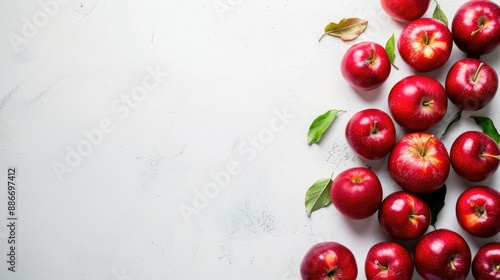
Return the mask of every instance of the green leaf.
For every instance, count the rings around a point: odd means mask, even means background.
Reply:
[[[447,126],[443,134],[441,135],[443,136],[448,132],[451,127],[461,119],[462,110],[459,110],[453,117]]]
[[[350,41],[356,39],[359,35],[363,33],[367,27],[368,21],[362,19],[356,18],[344,18],[338,23],[332,22],[328,24],[325,28],[324,35],[318,40],[320,40],[326,35],[338,37],[344,41]]]
[[[479,127],[482,129],[483,133],[484,133],[490,137],[498,144],[500,144],[500,135],[495,127],[494,123],[491,119],[487,117],[471,116]]]
[[[332,182],[332,178],[328,178],[324,179],[321,179],[317,181],[307,190],[305,200],[305,206],[307,215],[310,217],[311,213],[328,205],[331,203],[330,191]]]
[[[395,58],[395,40],[394,33],[393,33],[386,43],[385,49],[390,60],[391,64],[394,64]]]
[[[444,23],[444,24],[448,26],[448,19],[447,17],[441,8],[438,2],[436,0],[436,6],[433,12],[433,18],[439,20]]]
[[[431,193],[427,194],[422,194],[418,196],[423,199],[426,202],[430,209],[431,215],[431,220],[430,225],[432,225],[435,229],[435,225],[437,221],[438,215],[445,205],[445,196],[446,198],[447,189],[446,185],[444,185],[437,190]]]
[[[330,110],[325,113],[317,117],[312,123],[309,128],[308,135],[308,144],[312,144],[318,142],[321,138],[322,135],[330,125],[338,114],[344,111],[340,110]]]

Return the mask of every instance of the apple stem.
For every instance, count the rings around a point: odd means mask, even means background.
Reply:
[[[426,141],[424,144],[424,146],[420,149],[419,150],[419,154],[423,157],[425,157],[426,153],[425,154],[426,148],[426,147],[429,141],[433,138],[435,137],[432,134]]]
[[[424,34],[424,43],[425,45],[429,45],[429,36],[427,31],[425,31]]]
[[[334,280],[335,279],[336,269],[335,267],[334,269],[332,269],[328,272],[327,277],[332,280]]]
[[[484,215],[486,212],[485,208],[483,207],[485,206],[480,206],[476,204],[473,202],[471,202],[470,205],[471,207],[475,207],[475,211],[476,215],[480,217]]]
[[[384,271],[388,269],[388,267],[386,266],[384,266],[381,264],[380,263],[378,260],[375,260],[375,264]]]
[[[417,215],[411,214],[411,218],[420,219],[423,221],[427,220],[426,219],[426,216],[422,214],[421,215]]]
[[[483,16],[480,16],[478,19],[478,25],[479,25],[478,29],[474,30],[471,34],[471,36],[473,36],[480,32],[485,26],[486,22],[487,22],[487,18]]]
[[[457,256],[455,255],[453,255],[450,260],[449,263],[449,265],[453,271],[456,271],[457,269],[455,265],[454,266],[454,262]]]
[[[479,74],[480,71],[484,64],[484,62],[481,62],[476,70],[476,71],[472,79],[473,82],[476,82],[478,78]]]
[[[429,100],[431,101],[427,101],[423,103],[424,106],[428,106],[434,104],[434,100]]]
[[[374,121],[373,126],[371,132],[371,134],[376,134],[378,132],[377,121]]]
[[[371,47],[373,51],[373,54],[370,56],[369,57],[367,60],[363,61],[363,65],[365,66],[371,64],[375,61],[376,57],[376,47],[374,43],[373,44],[372,42]]]
[[[487,157],[494,158],[498,160],[500,160],[500,155],[494,155],[483,153],[479,156],[483,157]]]

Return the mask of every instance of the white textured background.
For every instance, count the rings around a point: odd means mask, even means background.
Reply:
[[[200,0],[181,1],[149,0],[18,1],[2,0],[0,6],[1,81],[0,86],[0,173],[5,187],[7,167],[16,166],[18,187],[17,256],[16,273],[7,271],[7,187],[0,189],[0,279],[50,280],[54,279],[129,280],[156,279],[300,279],[299,266],[305,252],[315,243],[330,240],[341,242],[353,251],[357,259],[360,279],[364,278],[363,265],[367,250],[377,242],[389,239],[381,232],[375,215],[364,221],[351,221],[343,217],[331,206],[306,217],[304,205],[305,192],[314,181],[353,166],[372,166],[384,184],[384,195],[398,189],[385,172],[386,160],[371,162],[360,159],[346,145],[343,130],[350,116],[361,109],[376,107],[388,111],[386,98],[392,85],[413,72],[397,57],[400,71],[394,71],[382,87],[370,93],[359,93],[350,88],[340,75],[339,64],[344,51],[350,44],[328,36],[318,43],[325,24],[347,17],[358,17],[370,20],[367,30],[356,42],[369,40],[384,44],[393,32],[398,36],[402,25],[387,18],[376,1]],[[452,170],[448,183],[447,205],[440,215],[437,226],[451,228],[465,235],[474,254],[479,246],[498,237],[487,239],[472,238],[459,228],[453,211],[456,198],[470,184],[458,179]],[[345,109],[318,145],[308,146],[306,141],[307,130],[312,119],[330,109]],[[478,129],[465,112],[462,119],[443,140],[448,149],[457,135],[468,129]],[[499,98],[486,108],[473,114],[492,118],[500,126]],[[85,133],[95,132],[103,121],[111,128],[89,148]],[[124,103],[145,80],[155,85],[138,100]],[[455,48],[450,62],[441,69],[429,74],[443,82],[447,70],[462,54]],[[441,5],[450,19],[462,1],[443,1]],[[433,132],[439,136],[457,109],[451,103],[446,118]],[[483,58],[499,70],[499,50]],[[220,186],[204,201],[198,194],[216,183]],[[498,187],[500,172],[481,184]],[[80,159],[70,156],[77,148],[86,153]],[[225,182],[216,181],[226,170],[232,171]],[[49,16],[42,3],[55,3]],[[148,78],[153,68],[161,73],[155,79]],[[56,165],[68,167],[62,174],[54,171]],[[182,215],[180,210],[190,207],[192,215]],[[432,2],[427,17],[436,5]]]

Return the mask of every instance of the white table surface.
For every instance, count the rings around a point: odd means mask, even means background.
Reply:
[[[4,186],[0,190],[0,279],[46,280],[61,279],[123,280],[162,279],[300,279],[299,266],[305,252],[316,242],[337,241],[349,247],[356,256],[360,279],[364,278],[363,264],[368,249],[377,242],[389,239],[380,229],[375,215],[363,221],[351,221],[341,216],[332,205],[307,217],[304,206],[305,192],[314,181],[354,166],[371,166],[383,182],[384,196],[398,189],[386,172],[386,160],[366,161],[355,155],[344,139],[344,127],[350,116],[361,109],[376,107],[388,111],[387,96],[390,89],[398,80],[413,73],[398,57],[395,62],[399,67],[379,89],[366,93],[356,92],[341,78],[339,64],[344,51],[352,44],[328,36],[318,43],[325,24],[347,17],[358,17],[369,20],[367,31],[354,42],[369,40],[384,44],[393,32],[398,36],[403,25],[388,19],[376,1],[198,0],[183,1],[147,0],[17,1],[0,1],[1,68],[0,99],[0,170]],[[480,245],[499,238],[479,239],[466,234],[457,224],[454,207],[457,196],[471,184],[459,179],[452,170],[448,182],[447,204],[439,216],[437,227],[454,229],[466,238],[474,255]],[[16,273],[8,271],[7,171],[9,167],[16,167]],[[472,113],[465,112],[461,121],[442,139],[448,149],[456,136],[467,130],[479,130],[468,115],[488,116],[500,125],[500,99],[496,98],[486,109]],[[306,134],[312,119],[330,109],[344,109],[318,145],[307,146]],[[427,74],[443,82],[451,63],[464,56],[456,47],[449,62],[442,69]],[[439,1],[450,20],[462,1]],[[457,109],[451,103],[445,120],[430,132],[440,135]],[[482,58],[499,70],[499,50]],[[480,184],[498,187],[500,172]],[[433,1],[426,16],[432,16]],[[405,133],[398,127],[398,138]],[[404,242],[410,249],[415,242]],[[39,3],[53,3],[48,8]]]

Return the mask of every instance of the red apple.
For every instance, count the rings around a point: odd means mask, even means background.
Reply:
[[[408,21],[412,21],[417,19],[423,16],[427,10],[430,4],[430,0],[380,0],[381,5],[383,9],[392,19],[403,22]]]
[[[364,219],[374,214],[377,210],[382,200],[383,196],[381,182],[375,173],[369,169],[364,167],[354,167],[346,170],[338,174],[332,182],[330,195],[332,202],[339,212],[352,219]]]
[[[500,279],[500,242],[491,242],[482,246],[476,253],[472,262],[472,272],[474,279],[487,280],[496,280]]]
[[[447,109],[448,99],[444,87],[436,80],[430,77],[418,75],[413,75],[404,78],[395,84],[389,93],[388,102],[390,112],[396,122],[401,126],[408,131],[426,131],[433,127],[442,120],[446,113]]]
[[[493,100],[498,88],[498,77],[496,71],[487,64],[477,59],[466,58],[456,62],[449,70],[446,79],[445,86],[447,95],[451,102],[463,110],[475,111],[483,108]]]
[[[463,229],[470,234],[477,237],[486,238],[492,237],[500,232],[500,192],[490,187],[484,186],[474,186],[463,192],[459,197],[456,203],[456,214],[458,222]]]
[[[425,132],[413,132],[402,137],[395,145],[388,158],[388,172],[392,179],[400,186],[404,189],[410,192],[423,194],[433,192],[443,186],[449,174],[450,168],[450,161],[448,153],[445,146],[437,137]]]
[[[322,242],[311,247],[302,260],[300,268],[301,276],[303,280],[317,280],[336,279],[355,280],[358,274],[356,261],[354,255],[348,248],[341,244],[336,242]]]
[[[477,131],[467,131],[458,136],[452,144],[450,151],[450,156],[451,166],[458,175],[464,179],[473,182],[477,182],[482,181],[488,178],[497,170],[500,163],[500,149],[493,139],[481,132]]]
[[[341,73],[348,83],[354,88],[361,91],[367,91],[372,90],[380,86],[389,76],[391,69],[391,62],[384,48],[379,44],[372,42],[362,42],[354,45],[347,50],[342,59],[341,64]]]
[[[398,42],[398,49],[402,59],[415,70],[419,72],[428,72],[436,69],[442,66],[446,63],[450,56],[453,44],[452,34],[446,25],[442,22],[436,19],[428,18],[421,18],[411,22],[405,26],[400,34]]]
[[[373,160],[385,157],[390,151],[394,145],[396,140],[396,132],[394,124],[390,116],[381,110],[377,109],[365,109],[354,114],[349,120],[346,126],[345,133],[346,140],[352,149],[359,155],[365,158]]]
[[[410,240],[415,239],[423,235],[429,227],[431,219],[431,214],[428,206],[425,201],[410,193],[405,191],[398,191],[389,195],[383,200],[378,212],[378,217],[379,223],[384,232],[395,239],[406,240]]]
[[[436,279],[459,280],[465,279],[469,273],[471,265],[471,251],[465,239],[455,232],[447,229],[438,229],[424,235],[417,243],[414,250],[414,262],[417,273],[425,279]]]
[[[412,279],[414,268],[413,261],[411,256],[407,249],[397,242],[385,241],[376,244],[369,249],[365,262],[365,274],[367,280],[380,280],[384,279],[389,280],[408,280]]]
[[[458,48],[464,52],[472,56],[478,57],[482,55],[490,53],[495,50],[500,43],[500,9],[499,5],[492,1],[486,0],[469,0],[460,6],[454,16],[451,26],[454,41]]]

